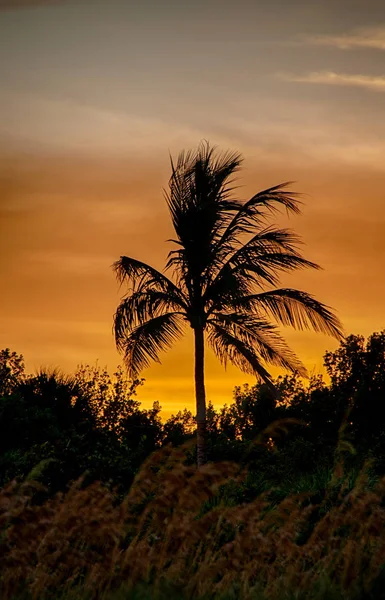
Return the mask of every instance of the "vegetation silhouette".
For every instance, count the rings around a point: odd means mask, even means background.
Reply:
[[[141,380],[130,381],[121,367],[111,376],[101,367],[82,366],[70,377],[57,371],[42,371],[32,375],[25,374],[23,357],[7,349],[0,352],[0,553],[2,560],[0,576],[0,597],[5,600],[75,600],[139,598],[217,599],[304,600],[382,600],[385,580],[385,408],[385,331],[374,333],[366,340],[357,334],[346,337],[335,351],[327,352],[324,359],[330,382],[317,375],[305,382],[296,372],[273,380],[279,396],[273,397],[263,383],[236,388],[231,403],[216,411],[209,402],[207,410],[207,437],[212,461],[197,471],[194,438],[196,421],[187,409],[163,422],[159,419],[159,406],[144,410],[134,394]],[[281,424],[292,423],[285,433]]]
[[[180,337],[186,324],[193,328],[195,345],[195,384],[197,431],[197,462],[200,467],[206,462],[206,399],[204,373],[205,339],[225,366],[228,361],[247,373],[254,375],[274,390],[274,385],[265,364],[277,365],[304,376],[305,368],[285,342],[273,321],[299,329],[309,328],[342,339],[342,324],[329,308],[304,291],[290,288],[277,288],[280,273],[305,268],[319,269],[318,265],[305,259],[298,249],[300,238],[290,230],[278,228],[270,224],[270,218],[282,207],[289,213],[300,214],[300,202],[298,194],[287,189],[288,183],[283,183],[257,193],[245,202],[233,197],[235,176],[243,160],[236,152],[219,153],[206,142],[202,142],[196,151],[181,152],[175,165],[171,157],[172,174],[165,195],[176,237],[171,240],[177,247],[169,252],[165,271],[172,271],[174,280],[138,259],[122,256],[113,266],[120,284],[128,283],[129,289],[117,308],[114,318],[114,332],[117,347],[123,354],[130,376],[134,377],[153,360],[159,362],[159,353],[168,348]]]
[[[187,442],[192,443],[196,434],[196,420],[190,410],[180,411],[163,422],[160,418],[160,405],[154,401],[152,408],[144,409],[136,397],[137,387],[143,382],[129,380],[121,367],[112,375],[99,367],[82,366],[70,377],[55,371],[26,375],[22,356],[5,348],[0,354],[0,487],[15,478],[24,478],[40,469],[38,479],[53,492],[66,489],[70,482],[87,472],[85,483],[97,480],[114,485],[122,495],[127,492],[141,464],[153,451],[168,445],[179,446]],[[306,384],[296,373],[276,378],[273,382],[279,396],[273,397],[263,383],[235,388],[232,400],[216,411],[210,402],[207,408],[207,443],[211,459],[215,462],[225,460],[247,465],[257,479],[256,488],[262,480],[274,487],[288,481],[294,482],[318,469],[331,470],[342,427],[346,450],[352,464],[361,465],[367,459],[374,460],[376,472],[385,475],[385,330],[371,335],[366,342],[362,336],[351,335],[344,339],[337,350],[325,354],[324,360],[330,379],[328,384],[321,375],[312,376]],[[289,431],[282,437],[278,424],[290,424]],[[189,461],[196,462],[196,448],[191,444]],[[252,492],[254,484],[241,492],[248,496]],[[273,453],[269,448],[269,436],[274,440]],[[268,448],[256,442],[262,437]]]

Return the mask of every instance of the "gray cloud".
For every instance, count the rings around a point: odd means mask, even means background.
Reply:
[[[338,73],[331,71],[316,71],[304,75],[286,74],[278,74],[279,78],[285,81],[293,82],[317,84],[321,84],[341,86],[351,86],[364,88],[377,91],[385,92],[385,76],[373,76],[358,74],[350,74]]]
[[[385,25],[362,29],[357,29],[356,31],[334,35],[318,35],[305,38],[305,43],[324,46],[329,46],[344,49],[368,48],[381,50],[385,50]]]

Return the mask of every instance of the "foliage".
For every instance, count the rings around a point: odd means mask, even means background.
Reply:
[[[16,385],[23,380],[25,371],[24,361],[23,356],[11,351],[8,347],[0,351],[0,396],[10,394]]]
[[[166,590],[170,597],[191,598],[258,598],[268,600],[287,598],[347,598],[351,600],[380,599],[384,574],[385,478],[372,482],[364,469],[353,478],[342,470],[320,473],[320,479],[304,481],[299,486],[282,480],[281,495],[263,484],[253,499],[235,498],[229,488],[245,481],[250,474],[235,463],[210,464],[198,471],[195,466],[186,464],[186,449],[167,446],[153,454],[142,466],[127,496],[120,502],[109,489],[97,483],[85,488],[80,481],[73,484],[66,494],[59,494],[49,501],[35,502],[40,485],[32,482],[10,484],[0,492],[0,512],[2,571],[0,578],[0,595],[5,600],[20,598],[106,598],[164,598]]]
[[[146,456],[158,446],[160,434],[159,405],[155,404],[152,410],[141,411],[139,402],[133,398],[139,382],[129,382],[120,368],[112,379],[105,370],[87,366],[79,368],[73,377],[64,376],[57,371],[39,373],[28,377],[23,374],[18,380],[14,379],[10,393],[0,396],[0,485],[16,477],[23,478],[38,467],[40,481],[47,485],[52,492],[59,489],[64,489],[67,484],[87,472],[87,481],[98,479],[106,482],[110,480],[123,489],[128,489],[137,469]]]
[[[365,339],[361,336],[349,335],[341,344],[339,349],[334,352],[328,352],[325,356],[325,364],[332,383],[331,391],[334,396],[336,403],[342,403],[349,408],[350,429],[356,440],[366,444],[368,450],[372,445],[375,437],[378,444],[384,443],[383,438],[385,415],[385,331],[371,334],[365,345]]]
[[[184,409],[162,424],[159,404],[144,410],[134,395],[140,382],[127,379],[120,368],[111,376],[99,367],[81,366],[72,377],[56,371],[41,371],[34,375],[25,375],[21,357],[7,349],[0,354],[3,391],[0,401],[0,551],[2,558],[0,597],[9,600],[65,598],[118,600],[122,598],[259,598],[263,600],[330,598],[357,600],[380,600],[384,583],[385,429],[384,407],[385,391],[385,331],[368,337],[348,336],[336,351],[324,355],[330,383],[315,375],[306,384],[296,373],[275,379],[278,398],[262,383],[235,388],[232,402],[218,410],[208,403],[207,428],[212,462],[198,472],[195,466],[196,448],[193,436],[196,425],[194,414]]]
[[[83,396],[87,398],[88,403],[91,408],[96,420],[98,426],[109,430],[115,432],[118,436],[122,434],[122,422],[129,417],[139,409],[140,404],[135,398],[137,389],[145,381],[137,379],[132,381],[128,380],[121,366],[119,366],[111,378],[106,368],[102,370],[99,366],[81,365],[76,371],[74,377],[79,388]]]
[[[136,397],[138,387],[143,381],[127,379],[121,367],[112,375],[98,366],[80,366],[72,378],[57,371],[25,375],[21,357],[7,349],[1,354],[0,368],[5,375],[2,385],[7,390],[0,398],[0,485],[15,478],[24,478],[39,465],[39,480],[54,493],[87,471],[86,483],[97,479],[118,487],[122,493],[128,490],[139,467],[149,454],[163,445],[178,446],[193,438],[196,427],[195,416],[188,410],[181,411],[163,423],[160,419],[160,406],[156,401],[151,409],[143,409]],[[299,473],[313,473],[315,465],[328,469],[332,468],[337,444],[351,468],[359,467],[370,456],[376,473],[385,474],[385,383],[384,332],[372,334],[366,342],[361,336],[348,336],[335,352],[327,352],[325,362],[331,381],[329,386],[321,376],[313,376],[306,384],[296,373],[275,379],[278,397],[273,395],[267,386],[259,383],[235,389],[232,403],[217,410],[209,403],[207,409],[208,452],[212,460],[230,460],[247,465],[255,473],[262,472],[272,486],[281,477],[295,477]],[[197,455],[193,443],[190,451],[191,461]],[[261,436],[263,430],[270,432],[268,438]]]

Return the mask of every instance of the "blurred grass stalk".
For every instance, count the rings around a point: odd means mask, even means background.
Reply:
[[[230,462],[210,463],[199,471],[185,460],[190,448],[188,444],[179,448],[165,447],[150,456],[140,470],[127,496],[120,503],[112,491],[97,482],[85,488],[80,479],[66,492],[48,500],[37,499],[43,487],[29,478],[22,483],[13,482],[0,491],[0,552],[1,558],[0,594],[1,600],[96,599],[112,600],[158,598],[288,599],[346,599],[357,600],[383,598],[385,551],[385,478],[375,481],[370,480],[368,466],[358,474],[345,471],[340,459],[333,470],[293,481],[288,480],[271,490],[261,474],[251,474]],[[245,486],[254,491],[254,498],[244,503],[241,499]]]

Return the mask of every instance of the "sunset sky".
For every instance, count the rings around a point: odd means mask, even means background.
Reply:
[[[170,246],[164,241],[172,236],[162,190],[169,178],[169,152],[175,156],[181,149],[194,147],[204,138],[224,149],[239,150],[245,158],[240,180],[239,196],[246,199],[255,191],[288,180],[295,180],[294,189],[304,193],[303,216],[279,220],[303,236],[305,257],[322,264],[322,272],[300,272],[284,279],[284,283],[310,292],[337,311],[347,333],[369,334],[385,328],[385,4],[383,0],[237,0],[198,0],[191,2],[164,0],[58,0],[54,1],[0,0],[0,348],[9,347],[25,356],[28,371],[47,365],[71,372],[80,363],[107,365],[112,372],[120,360],[112,336],[112,317],[123,290],[119,290],[110,265],[123,253],[162,268]],[[159,399],[166,415],[186,406],[194,408],[192,335],[188,332],[184,340],[162,358],[162,363],[143,372],[146,382],[139,395],[145,406]],[[253,379],[230,367],[226,373],[210,353],[207,358],[207,396],[218,406],[231,401],[233,387]],[[330,337],[284,330],[285,336],[310,371],[321,371],[324,350],[338,347]]]

